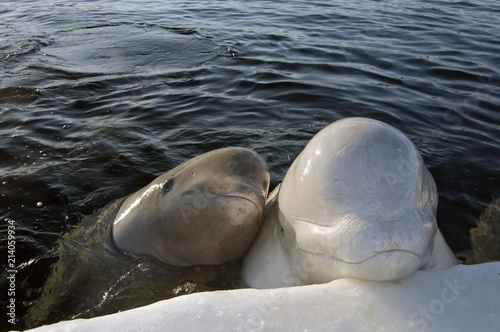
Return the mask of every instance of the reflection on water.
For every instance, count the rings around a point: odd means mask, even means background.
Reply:
[[[469,229],[475,226],[493,195],[499,197],[500,133],[497,112],[500,103],[498,33],[500,6],[496,1],[353,1],[202,1],[152,1],[148,2],[99,0],[90,2],[50,3],[24,1],[0,3],[0,175],[0,217],[2,234],[7,232],[7,219],[16,224],[17,316],[20,320],[42,291],[50,271],[49,263],[58,262],[52,251],[65,234],[81,224],[83,217],[138,189],[159,174],[196,155],[219,147],[240,146],[251,148],[262,154],[271,167],[272,187],[280,182],[290,163],[315,133],[335,119],[350,116],[365,116],[385,121],[406,133],[421,150],[439,189],[438,223],[455,253],[470,248]],[[189,289],[184,280],[168,289]],[[6,257],[7,245],[2,235],[1,252]]]

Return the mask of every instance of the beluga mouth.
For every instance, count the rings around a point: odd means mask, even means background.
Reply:
[[[411,255],[417,257],[419,257],[419,255],[413,252],[407,250],[403,250],[398,249],[394,250],[390,250],[382,251],[376,253],[371,256],[359,261],[351,261],[343,260],[339,258],[335,258],[345,263],[352,264],[362,264],[367,262],[373,259],[380,257],[380,255],[390,256],[391,255]]]

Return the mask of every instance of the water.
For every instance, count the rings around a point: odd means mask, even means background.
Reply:
[[[2,265],[7,261],[7,227],[10,220],[16,226],[16,270],[17,329],[24,326],[21,318],[48,276],[51,251],[64,233],[76,227],[86,215],[138,189],[159,174],[196,155],[223,146],[244,146],[261,153],[270,165],[273,186],[280,182],[291,162],[315,133],[334,120],[350,116],[362,116],[380,119],[402,130],[416,143],[436,181],[441,199],[437,219],[446,239],[457,254],[470,247],[468,230],[477,224],[479,215],[494,196],[500,196],[500,132],[499,127],[500,83],[500,4],[496,1],[250,1],[97,1],[79,2],[5,1],[0,3],[0,205]],[[2,293],[2,306],[8,300]],[[7,278],[2,273],[2,286]]]

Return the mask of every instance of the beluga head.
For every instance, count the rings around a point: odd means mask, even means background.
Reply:
[[[280,187],[272,193],[266,207],[263,227],[256,241],[244,262],[243,277],[250,286],[263,288],[327,282],[341,278],[350,277],[378,281],[392,280],[404,277],[420,269],[451,266],[456,263],[453,255],[438,229],[436,219],[438,196],[434,180],[425,165],[417,148],[405,135],[393,127],[382,122],[365,118],[347,118],[333,123],[316,134],[295,160],[286,174]],[[273,267],[257,269],[256,264],[264,260],[265,253],[258,248],[265,248],[268,253],[267,262]]]
[[[161,175],[149,184],[127,198],[116,215],[111,233],[111,239],[119,250],[140,255],[148,255],[168,264],[178,266],[201,265],[216,265],[241,259],[248,250],[261,225],[263,209],[269,186],[269,172],[266,162],[255,152],[249,149],[233,147],[214,150],[189,160]]]

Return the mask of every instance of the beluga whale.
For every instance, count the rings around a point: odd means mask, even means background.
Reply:
[[[420,269],[448,268],[458,263],[437,226],[436,215],[438,200],[436,185],[417,148],[402,132],[387,124],[373,119],[355,117],[342,119],[332,123],[316,134],[292,163],[283,180],[268,197],[265,208],[263,225],[253,245],[243,261],[242,276],[247,285],[254,288],[273,288],[323,283],[342,278],[354,278],[376,281],[389,281],[405,277]]]
[[[263,209],[269,186],[269,172],[265,162],[256,152],[243,148],[232,147],[208,152],[192,159],[165,173],[126,199],[117,213],[111,229],[111,240],[119,250],[136,254],[145,254],[171,265],[179,266],[202,265],[216,265],[240,259],[246,253],[260,228]]]
[[[79,225],[63,236],[48,258],[53,262],[46,280],[24,318],[27,327],[33,327],[69,318],[86,318],[118,312],[188,293],[218,289],[236,288],[240,283],[240,262],[254,240],[261,226],[264,206],[269,187],[270,177],[268,167],[264,159],[252,150],[238,147],[229,147],[211,151],[195,157],[160,175],[150,183],[127,197],[113,201],[92,215],[84,217]]]

